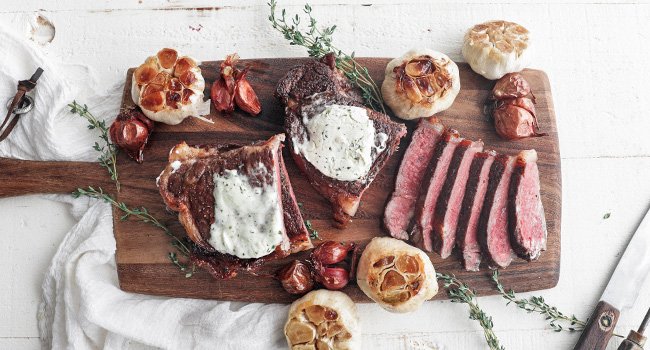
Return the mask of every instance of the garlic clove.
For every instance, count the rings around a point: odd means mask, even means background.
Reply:
[[[134,73],[134,79],[138,85],[142,85],[151,82],[158,73],[157,68],[153,65],[147,64],[143,64],[137,68]]]
[[[285,328],[286,335],[289,340],[292,344],[301,344],[311,342],[316,338],[316,328],[309,323],[305,323],[293,320],[293,321],[289,322]]]
[[[163,69],[168,69],[166,70],[173,68],[177,60],[178,54],[176,50],[168,48],[164,48],[157,53],[158,62]]]
[[[165,94],[162,90],[158,92],[154,92],[142,97],[140,103],[141,107],[149,111],[156,112],[161,111],[165,106],[166,99]]]

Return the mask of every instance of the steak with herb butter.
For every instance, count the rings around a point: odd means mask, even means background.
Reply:
[[[210,273],[220,278],[233,277],[239,269],[252,267],[264,260],[284,257],[291,253],[311,248],[311,243],[287,176],[281,152],[284,135],[280,134],[272,137],[267,141],[245,146],[233,145],[219,145],[199,147],[190,147],[184,142],[174,147],[170,152],[169,163],[159,178],[158,185],[160,192],[168,207],[179,213],[179,220],[196,246],[191,253],[193,261],[207,268]]]
[[[407,133],[404,124],[392,122],[388,116],[363,106],[360,93],[334,65],[334,57],[329,55],[318,61],[311,61],[291,69],[280,81],[276,89],[276,95],[285,105],[285,129],[288,136],[292,156],[297,164],[317,191],[332,203],[336,227],[345,227],[356,213],[363,193],[397,148],[401,138]]]

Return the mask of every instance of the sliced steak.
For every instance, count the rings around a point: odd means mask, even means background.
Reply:
[[[248,269],[258,265],[264,261],[284,257],[293,252],[307,249],[311,247],[308,233],[301,216],[286,173],[281,152],[284,135],[280,134],[272,137],[268,141],[246,146],[232,145],[217,145],[197,147],[190,147],[184,142],[174,147],[170,153],[168,166],[162,172],[158,180],[158,186],[162,197],[169,208],[179,213],[179,218],[194,246],[191,253],[191,260],[205,268],[217,278],[226,278],[233,277],[239,269]],[[282,214],[281,231],[282,241],[270,250],[270,253],[259,258],[239,258],[233,255],[218,252],[209,242],[211,235],[211,227],[215,222],[215,175],[233,174],[244,175],[251,188],[275,188],[278,197],[277,204]]]
[[[433,250],[437,253],[444,259],[450,255],[456,241],[456,228],[463,198],[469,174],[469,170],[475,154],[483,150],[483,141],[476,142],[469,140],[464,140],[459,143],[455,150],[448,169],[445,181],[438,197],[434,213],[432,229],[433,239]]]
[[[527,150],[519,153],[516,159],[512,176],[510,182],[508,205],[510,242],[515,252],[521,257],[528,260],[533,260],[539,257],[542,251],[546,249],[547,232],[544,209],[541,201],[539,172],[537,165],[537,154],[535,150]]]
[[[488,186],[478,226],[478,239],[482,249],[489,261],[490,266],[504,268],[508,266],[511,262],[513,253],[509,239],[508,228],[508,213],[507,206],[510,181],[515,161],[515,157],[504,155],[497,155],[490,169]]]
[[[333,57],[329,55],[318,61],[311,61],[291,69],[280,81],[276,89],[276,95],[285,105],[285,129],[289,138],[290,150],[295,161],[315,189],[332,203],[335,223],[339,227],[345,227],[357,211],[362,195],[397,148],[401,139],[406,133],[406,127],[402,124],[391,121],[388,116],[364,107],[360,93],[334,65]],[[351,106],[355,108],[362,108],[372,124],[375,134],[374,144],[370,156],[371,162],[366,172],[353,178],[345,178],[323,173],[322,168],[318,168],[304,155],[305,144],[311,140],[308,125],[313,118],[321,115],[328,107],[335,106]],[[341,136],[343,140],[349,140],[337,133],[337,128],[317,134],[325,138],[329,136],[334,139]],[[328,157],[327,149],[319,148],[321,159],[332,159],[332,163],[338,161],[338,157]],[[347,153],[351,157],[356,157],[355,151]]]
[[[469,174],[465,192],[463,197],[456,233],[457,241],[462,253],[465,269],[468,271],[478,271],[481,260],[481,249],[477,238],[478,224],[487,190],[490,170],[492,164],[496,155],[495,151],[488,151],[475,154],[469,169]]]
[[[415,223],[412,232],[412,240],[418,246],[427,251],[432,251],[432,242],[431,237],[432,225],[432,221],[436,203],[446,177],[448,169],[457,145],[462,141],[457,131],[453,130],[447,130],[443,134],[439,143],[436,147],[434,156],[427,167],[418,200],[416,204],[415,219]]]
[[[384,224],[392,237],[404,240],[408,240],[409,225],[414,215],[416,203],[427,167],[433,156],[436,145],[445,127],[435,119],[425,119],[420,120],[401,162],[395,183],[395,189],[385,209],[384,218]]]

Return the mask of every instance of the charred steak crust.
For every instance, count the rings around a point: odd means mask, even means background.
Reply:
[[[452,129],[448,129],[443,134],[436,148],[434,156],[429,163],[425,175],[423,185],[417,201],[415,215],[415,223],[412,230],[412,241],[421,248],[427,251],[433,251],[431,235],[432,227],[432,221],[437,201],[439,197],[441,188],[447,173],[448,166],[456,146],[461,140],[457,131]],[[451,150],[451,155],[448,154]]]
[[[510,240],[513,249],[518,256],[529,261],[537,259],[546,248],[547,231],[543,206],[541,201],[539,175],[537,164],[537,153],[533,150],[521,151],[516,159],[510,184],[508,198],[508,212],[509,218],[508,225]],[[534,186],[528,189],[527,186]]]
[[[291,68],[283,78],[279,82],[276,88],[275,96],[281,100],[285,106],[289,106],[317,93],[329,92],[341,99],[340,104],[355,105],[363,106],[363,99],[359,91],[340,71],[335,68],[333,54],[329,54],[318,60],[310,60],[303,64]],[[346,100],[349,103],[341,103]]]
[[[446,178],[436,203],[432,224],[433,244],[434,251],[438,253],[443,259],[449,257],[456,242],[456,229],[460,207],[465,190],[469,171],[469,167],[475,153],[482,150],[482,142],[476,142],[469,140],[462,140],[455,149],[447,173]]]
[[[419,122],[401,162],[395,181],[395,188],[385,208],[383,222],[385,227],[394,238],[405,240],[409,239],[410,224],[415,213],[415,207],[426,170],[429,163],[434,155],[436,145],[445,127],[435,118],[423,118]]]
[[[332,203],[336,227],[345,227],[357,211],[360,199],[363,193],[399,146],[400,139],[406,134],[406,127],[402,124],[394,122],[386,115],[367,108],[368,115],[377,133],[387,134],[386,147],[382,152],[374,153],[373,162],[368,173],[359,179],[352,181],[342,181],[326,176],[310,163],[300,154],[296,152],[293,142],[294,138],[303,141],[307,136],[307,132],[303,122],[303,115],[310,115],[328,105],[336,104],[354,106],[364,108],[361,94],[333,64],[333,56],[326,56],[319,61],[313,60],[292,68],[279,82],[275,94],[285,105],[285,130],[289,138],[290,152],[297,165],[306,176],[314,188]]]
[[[448,257],[447,252],[443,252],[443,248],[449,243],[445,243],[449,238],[443,236],[443,221],[449,202],[449,198],[457,176],[460,164],[465,153],[470,146],[464,142],[461,142],[456,148],[451,159],[445,180],[439,194],[434,210],[432,229],[433,250],[438,254],[445,253],[440,257],[444,258]]]
[[[498,246],[507,250],[506,255],[511,255],[512,251],[512,247],[509,240],[509,236],[507,232],[496,232],[505,234],[495,237],[491,236],[492,227],[490,227],[490,220],[492,215],[498,215],[502,213],[493,213],[493,208],[495,204],[495,200],[498,195],[505,195],[507,201],[508,188],[510,180],[508,172],[513,170],[508,168],[512,160],[510,156],[500,154],[496,156],[491,166],[489,176],[488,186],[479,222],[477,236],[483,252],[488,259],[489,266],[505,268],[510,264],[512,258],[508,257],[503,261],[499,261],[498,251],[492,251],[491,247]],[[504,193],[498,193],[499,189],[503,189],[505,185]],[[507,210],[504,206],[505,216],[507,221]],[[507,222],[505,228],[507,231]],[[508,182],[502,184],[504,181]]]
[[[204,268],[216,278],[229,278],[235,276],[238,270],[255,268],[265,261],[284,257],[291,253],[311,248],[311,242],[295,199],[284,165],[281,152],[284,135],[277,135],[266,141],[247,146],[228,144],[191,147],[183,142],[172,149],[168,165],[158,178],[158,186],[165,203],[171,210],[179,212],[179,219],[192,243],[191,256],[192,261]],[[243,259],[230,255],[217,252],[207,241],[210,237],[210,227],[214,221],[213,173],[228,169],[241,169],[256,166],[260,163],[270,166],[273,171],[264,173],[246,173],[253,185],[270,184],[273,180],[273,174],[277,175],[275,184],[281,196],[280,204],[282,208],[286,234],[285,239],[271,254],[257,259]],[[174,162],[181,163],[174,166]]]
[[[308,231],[297,201],[284,163],[284,157],[280,156],[279,160],[282,194],[281,192],[284,220],[285,228],[291,244],[290,253],[295,253],[313,248]]]
[[[469,271],[478,271],[482,256],[480,245],[477,239],[477,230],[478,222],[485,198],[485,192],[489,176],[489,171],[496,152],[490,151],[477,153],[474,158],[470,167],[468,181],[463,199],[459,220],[456,232],[458,244],[462,251],[465,269]]]

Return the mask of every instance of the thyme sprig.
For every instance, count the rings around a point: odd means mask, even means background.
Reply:
[[[492,279],[502,297],[508,301],[506,305],[513,303],[519,308],[531,313],[538,313],[543,315],[555,332],[567,331],[571,332],[582,331],[587,323],[580,320],[574,315],[569,316],[564,314],[555,307],[547,304],[542,296],[533,296],[528,299],[517,298],[514,291],[510,288],[507,292],[499,280],[499,273],[496,269],[492,275]],[[565,323],[564,327],[561,323]]]
[[[110,194],[105,193],[101,187],[96,189],[89,185],[86,189],[82,188],[78,188],[71,194],[76,198],[84,196],[103,200],[120,210],[123,214],[120,216],[120,220],[124,221],[131,217],[133,217],[142,222],[150,224],[160,229],[172,239],[171,243],[181,255],[188,259],[190,255],[190,249],[184,242],[173,234],[169,228],[149,213],[145,207],[130,207],[123,202],[119,202],[113,198]],[[191,277],[195,271],[195,265],[193,264],[190,266],[179,261],[176,253],[170,252],[168,256],[171,262],[183,272],[187,278]]]
[[[282,8],[280,17],[276,17],[276,10],[277,4],[276,0],[272,0],[267,4],[270,8],[270,14],[268,18],[271,23],[273,28],[283,34],[284,38],[288,40],[290,45],[297,45],[307,48],[309,56],[318,58],[330,53],[334,53],[336,57],[336,67],[343,72],[348,79],[360,88],[363,98],[368,106],[378,111],[385,112],[381,91],[370,75],[366,67],[362,66],[356,61],[354,52],[347,54],[333,45],[332,40],[332,36],[336,29],[336,25],[322,28],[318,27],[316,19],[312,15],[312,9],[309,4],[305,4],[303,11],[308,17],[307,27],[305,31],[300,31],[301,16],[297,14],[288,20],[286,16],[286,10]]]
[[[109,137],[109,130],[104,120],[98,120],[88,109],[87,104],[81,105],[74,101],[71,103],[67,105],[70,109],[71,113],[80,115],[88,121],[88,130],[99,129],[100,133],[100,137],[104,144],[95,141],[93,148],[101,154],[98,158],[99,162],[102,167],[106,168],[111,178],[116,184],[117,191],[120,191],[120,183],[118,177],[118,173],[116,161],[118,150],[117,146],[113,143],[111,141]]]
[[[485,339],[490,349],[495,350],[506,350],[499,342],[498,338],[494,332],[492,318],[489,316],[480,308],[476,299],[476,293],[466,284],[457,279],[454,274],[447,274],[437,273],[438,279],[442,280],[445,288],[450,298],[451,302],[464,303],[468,305],[470,309],[470,313],[469,318],[478,321],[484,332]]]
[[[310,220],[305,220],[304,222],[307,229],[309,233],[310,239],[314,240],[318,240],[320,239],[319,232],[313,228],[312,223]]]

